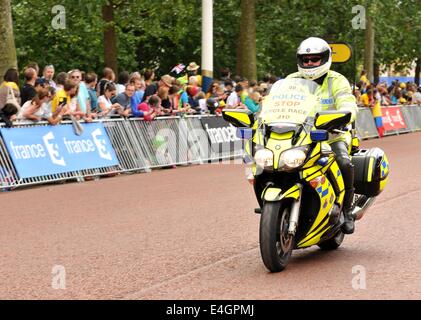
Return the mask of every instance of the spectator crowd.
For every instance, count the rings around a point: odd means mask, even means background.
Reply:
[[[381,138],[384,134],[384,130],[382,120],[382,114],[381,107],[384,106],[407,105],[417,105],[421,106],[421,86],[417,86],[417,84],[409,82],[401,82],[397,79],[395,80],[388,86],[387,82],[383,82],[376,84],[370,82],[367,78],[365,69],[361,73],[360,80],[354,89],[354,93],[359,107],[367,107],[371,109],[376,127]]]
[[[52,126],[68,119],[90,122],[96,119],[115,117],[139,117],[146,121],[165,116],[179,116],[195,114],[210,114],[221,115],[222,108],[234,108],[247,109],[257,113],[261,101],[277,78],[268,76],[260,82],[252,81],[238,76],[231,78],[231,72],[227,69],[222,70],[220,80],[214,80],[206,91],[202,91],[202,78],[198,71],[200,67],[194,61],[187,66],[181,64],[177,65],[168,73],[155,80],[155,71],[148,69],[142,73],[122,71],[117,78],[112,69],[104,68],[101,77],[91,71],[87,73],[78,69],[56,73],[53,65],[48,65],[43,68],[41,76],[39,66],[34,62],[25,67],[22,73],[22,84],[17,69],[12,68],[6,71],[3,81],[0,85],[0,121],[4,121],[9,128],[18,121],[48,121]]]
[[[0,120],[10,127],[17,121],[47,121],[52,125],[56,125],[65,119],[92,121],[96,119],[115,117],[139,117],[146,121],[165,116],[180,116],[194,114],[210,114],[221,115],[222,108],[237,109],[246,109],[255,113],[259,111],[261,101],[268,93],[273,83],[279,80],[274,76],[266,76],[259,82],[236,76],[232,77],[229,69],[221,69],[221,79],[212,81],[207,90],[202,89],[202,78],[198,71],[200,67],[194,61],[188,65],[178,64],[168,73],[155,80],[155,71],[148,69],[141,73],[122,71],[117,78],[112,69],[105,67],[100,78],[96,73],[75,69],[56,74],[53,65],[48,65],[43,68],[41,76],[38,64],[32,63],[25,67],[22,73],[23,83],[20,83],[20,75],[14,67],[6,71],[3,81],[0,85]],[[354,91],[358,106],[371,108],[377,127],[381,129],[381,106],[409,104],[421,104],[421,89],[414,83],[394,81],[389,87],[386,83],[371,84],[363,70]]]

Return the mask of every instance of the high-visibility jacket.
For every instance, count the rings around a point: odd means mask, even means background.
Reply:
[[[316,108],[315,112],[326,110],[334,110],[349,111],[352,113],[351,122],[355,121],[358,110],[355,96],[352,94],[352,90],[348,80],[344,76],[337,72],[329,70],[321,86],[318,87],[315,93],[320,99],[320,103]],[[352,135],[341,135],[330,141],[332,142],[340,140],[346,141],[349,146]],[[288,75],[287,78],[302,78],[299,72]]]

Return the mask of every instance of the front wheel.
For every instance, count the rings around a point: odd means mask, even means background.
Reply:
[[[260,240],[260,250],[263,262],[267,269],[272,272],[280,272],[286,267],[291,257],[293,246],[294,248],[294,236],[288,234],[289,221],[291,208],[288,206],[284,206],[279,202],[266,202],[263,207],[260,223],[260,230],[259,234]]]

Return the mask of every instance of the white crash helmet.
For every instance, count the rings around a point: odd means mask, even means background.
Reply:
[[[301,76],[306,79],[314,80],[319,78],[328,72],[331,66],[332,60],[332,55],[331,48],[328,43],[324,40],[320,38],[314,37],[310,37],[303,41],[299,46],[297,50],[297,62],[298,70]],[[320,66],[316,66],[304,67],[302,58],[309,55],[320,55],[322,59]]]

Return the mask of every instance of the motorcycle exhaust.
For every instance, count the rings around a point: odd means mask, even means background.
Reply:
[[[357,202],[357,204],[354,209],[352,213],[352,216],[353,214],[355,220],[360,220],[364,215],[366,211],[374,202],[376,198],[377,197],[363,197],[366,199],[359,199]]]

